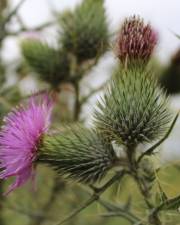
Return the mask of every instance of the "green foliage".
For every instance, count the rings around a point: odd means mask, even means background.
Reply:
[[[95,58],[102,55],[107,49],[109,36],[108,32],[108,28],[105,14],[105,10],[103,6],[104,0],[84,0],[81,4],[77,6],[73,12],[69,11],[65,12],[60,17],[60,23],[61,27],[60,36],[60,42],[65,49],[70,52],[76,56],[78,61],[80,62]]]
[[[69,62],[67,54],[63,51],[57,50],[51,47],[46,43],[42,43],[41,41],[33,39],[29,39],[24,41],[23,41],[21,46],[22,48],[22,53],[25,59],[31,68],[36,72],[37,72],[40,78],[41,79],[49,83],[54,87],[58,86],[62,81],[67,80],[69,76],[70,70]]]
[[[93,183],[102,179],[115,162],[116,156],[113,150],[112,145],[106,142],[95,130],[90,130],[85,128],[79,127],[71,128],[67,133],[63,134],[59,134],[53,137],[51,136],[44,137],[41,146],[39,156],[39,161],[47,163],[55,169],[61,175],[63,175],[68,178],[73,178],[80,182],[89,183]]]
[[[98,128],[104,134],[111,139],[117,141],[126,146],[135,146],[140,143],[146,142],[150,142],[158,138],[165,132],[171,117],[167,105],[168,102],[163,93],[161,89],[157,86],[156,82],[153,78],[150,73],[146,71],[130,70],[123,70],[114,77],[104,95],[101,101],[99,101],[98,106],[95,112],[95,121]]]

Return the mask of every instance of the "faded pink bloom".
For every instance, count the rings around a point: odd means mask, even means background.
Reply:
[[[138,17],[134,16],[132,17],[126,18],[120,30],[119,34],[117,38],[116,50],[117,56],[123,64],[126,63],[132,63],[137,62],[144,63],[148,62],[156,44],[157,44],[158,37],[157,32],[154,31],[150,25],[151,24],[144,24],[144,20]]]
[[[7,194],[25,183],[29,178],[33,179],[34,175],[34,167],[33,163],[37,156],[38,145],[39,145],[42,135],[47,132],[50,125],[50,119],[53,105],[52,101],[48,96],[44,94],[43,97],[37,96],[31,97],[26,107],[22,106],[11,112],[4,120],[4,125],[0,133],[0,170],[1,168],[0,177],[2,179],[6,179],[10,177],[16,177],[15,182],[11,185],[6,193]]]

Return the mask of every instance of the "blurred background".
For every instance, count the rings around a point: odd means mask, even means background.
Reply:
[[[0,0],[0,114],[1,122],[4,115],[20,102],[25,101],[33,92],[49,90],[55,95],[56,105],[54,116],[53,129],[60,128],[62,124],[80,121],[88,126],[91,125],[94,105],[101,95],[104,87],[114,72],[117,66],[117,60],[114,53],[114,43],[121,24],[126,16],[138,15],[144,18],[145,22],[150,22],[154,29],[158,32],[159,40],[152,59],[151,66],[159,83],[170,96],[171,109],[175,112],[180,109],[180,12],[179,14],[180,4],[178,0],[165,1],[125,0],[105,0],[103,5],[103,0],[37,0]],[[51,224],[61,218],[64,214],[69,212],[88,196],[85,188],[73,183],[68,183],[58,178],[54,172],[45,166],[39,166],[37,178],[37,192],[32,192],[29,185],[5,198],[2,194],[7,184],[1,182],[0,197],[0,225],[40,225]],[[178,186],[179,166],[174,166],[180,159],[180,119],[171,136],[161,147],[160,154],[156,159],[158,165],[162,165],[165,169],[157,175],[167,193],[171,195],[178,193]],[[97,203],[68,223],[70,224],[83,225],[100,224],[106,225],[127,224],[123,219],[109,219],[98,216],[103,211]],[[105,195],[117,202],[122,198],[125,203],[134,190],[133,181],[125,180],[123,187],[116,185]],[[164,219],[168,225],[180,224],[180,219],[177,215],[167,214]],[[133,195],[136,203],[134,207],[139,214],[144,213],[140,209],[144,207],[137,190],[137,195]],[[170,179],[172,184],[168,184]]]

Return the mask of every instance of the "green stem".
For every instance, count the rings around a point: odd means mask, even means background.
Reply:
[[[124,207],[117,206],[111,203],[105,201],[101,199],[99,199],[98,202],[105,208],[109,211],[107,214],[103,214],[103,216],[108,217],[122,217],[129,221],[130,223],[134,224],[143,225],[144,223],[136,216],[131,212],[129,211]]]
[[[161,225],[161,223],[158,218],[158,214],[159,214],[161,210],[170,209],[171,209],[180,202],[180,195],[177,196],[173,198],[169,199],[168,199],[162,202],[161,204],[154,208],[153,209],[150,214],[149,216],[149,220],[150,224]]]
[[[136,160],[135,151],[135,147],[129,147],[127,152],[127,156],[129,161],[130,174],[134,179],[135,180],[140,191],[148,208],[151,209],[152,209],[153,206],[148,199],[149,196],[147,195],[149,194],[144,186],[144,184],[142,180],[139,176],[138,171],[138,162]]]
[[[93,188],[94,192],[92,196],[86,201],[81,205],[64,218],[64,219],[54,225],[59,225],[63,224],[71,219],[83,210],[93,203],[99,199],[99,198],[106,190],[108,188],[116,181],[120,181],[123,177],[125,175],[125,171],[122,171],[116,174],[106,183],[101,187],[99,188]]]

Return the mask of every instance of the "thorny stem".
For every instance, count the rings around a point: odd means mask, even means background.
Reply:
[[[170,208],[170,206],[180,202],[180,195],[177,196],[173,198],[169,199],[168,199],[164,201],[158,206],[154,208],[153,209],[150,214],[149,217],[149,221],[155,224],[154,222],[154,219],[158,218],[158,216],[159,212],[165,208],[169,208],[168,207]],[[158,224],[159,223],[156,223],[157,225],[161,224],[160,221],[156,221],[160,223]]]
[[[144,200],[146,204],[149,209],[153,208],[152,202],[151,204],[150,201],[148,199],[148,194],[144,187],[143,183],[141,179],[138,174],[135,174],[134,178],[138,186],[140,191],[144,198]]]
[[[147,206],[149,210],[151,210],[155,207],[153,205],[148,199],[149,196],[147,195],[149,194],[145,187],[144,186],[144,181],[139,177],[138,170],[138,166],[140,161],[136,161],[135,154],[135,147],[130,147],[127,152],[127,156],[129,160],[129,167],[130,169],[129,174],[133,177],[136,182],[141,193]],[[148,219],[150,224],[157,225],[161,225],[161,222],[158,216],[158,214],[152,214]],[[177,119],[176,117],[175,121]]]
[[[99,199],[99,198],[106,190],[108,188],[116,181],[120,181],[123,177],[125,175],[125,171],[124,170],[116,174],[106,183],[101,187],[99,188],[93,188],[94,192],[92,196],[90,198],[77,208],[71,213],[61,221],[55,224],[55,225],[59,225],[63,224],[68,221],[79,213],[93,203]]]
[[[111,203],[105,201],[101,199],[99,199],[98,202],[105,208],[110,212],[107,213],[102,215],[102,216],[107,217],[113,217],[111,216],[117,217],[115,216],[119,217],[123,217],[124,218],[133,224],[143,225],[144,223],[136,216],[128,210],[127,211],[125,206],[125,208],[123,207],[117,206]]]
[[[143,223],[132,214],[128,212],[124,211],[120,211],[116,212],[110,212],[107,214],[102,214],[102,216],[107,217],[122,217],[129,221],[129,222],[133,224],[144,225],[144,223]]]
[[[127,152],[127,156],[129,161],[129,166],[130,170],[129,174],[133,177],[137,184],[140,191],[143,196],[145,202],[148,208],[151,209],[153,207],[151,203],[148,200],[148,193],[144,187],[143,181],[142,180],[139,176],[138,172],[137,168],[138,170],[138,162],[136,161],[135,154],[135,147],[133,146],[134,147],[129,147]]]

